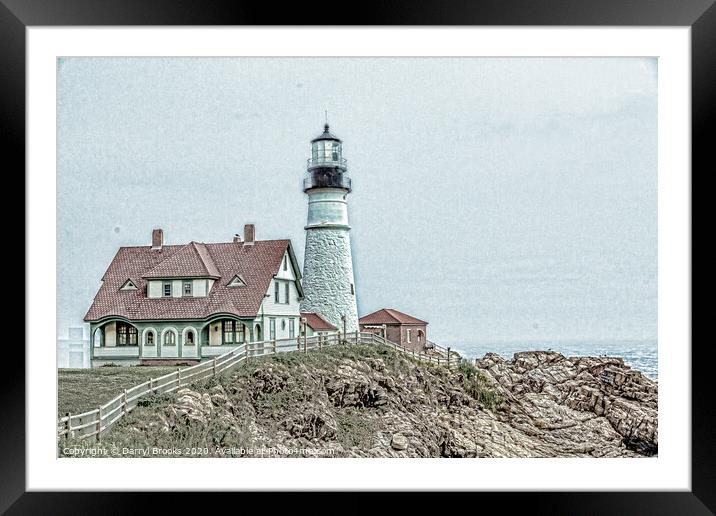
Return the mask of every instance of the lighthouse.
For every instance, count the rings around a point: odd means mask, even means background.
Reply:
[[[323,133],[311,141],[311,155],[307,163],[307,175],[303,183],[303,190],[308,196],[308,210],[302,286],[304,295],[300,307],[301,312],[317,312],[337,327],[343,329],[344,319],[346,332],[358,330],[356,294],[349,230],[348,209],[348,195],[351,191],[351,180],[347,172],[347,163],[342,154],[342,141],[329,131],[329,126],[326,122]]]

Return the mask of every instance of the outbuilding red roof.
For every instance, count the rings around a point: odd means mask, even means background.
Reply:
[[[359,324],[428,324],[427,322],[419,319],[394,309],[389,309],[385,308],[364,316],[359,319]]]
[[[148,246],[120,248],[102,278],[103,283],[83,320],[93,321],[112,316],[120,316],[131,320],[206,319],[214,314],[225,313],[241,317],[255,317],[273,278],[278,272],[287,249],[299,280],[300,274],[289,240],[266,240],[247,245],[242,242],[216,243],[205,244],[194,242],[184,245],[166,245],[157,250]],[[147,298],[147,280],[155,278],[178,278],[183,277],[211,277],[217,279],[206,297]],[[238,274],[247,285],[235,287],[227,287],[228,282]],[[129,278],[138,289],[134,290],[119,290]],[[300,282],[295,281],[300,293]]]
[[[337,330],[337,328],[317,313],[301,312],[301,317],[306,317],[306,324],[315,331],[332,331]]]

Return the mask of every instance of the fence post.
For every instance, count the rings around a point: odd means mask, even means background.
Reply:
[[[319,352],[322,348],[322,345],[323,335],[319,334],[318,337],[318,344]]]
[[[276,354],[276,339],[273,339],[272,342],[272,350],[273,354]]]
[[[96,432],[96,441],[100,443],[101,423],[101,407],[97,407],[96,420],[96,426],[95,424]]]
[[[216,367],[217,363],[217,359],[215,356],[212,361],[213,375],[214,376],[216,376],[217,372]]]
[[[249,343],[245,343],[245,358],[248,362],[249,356]]]
[[[70,432],[71,426],[70,422],[71,420],[71,416],[70,412],[67,412],[66,415],[67,419],[66,424],[66,433],[65,438],[66,440],[70,438]]]
[[[359,343],[359,332],[357,329],[355,332],[355,345],[357,346]]]
[[[450,349],[451,349],[448,345],[447,350],[447,367],[449,370],[450,366]]]
[[[346,316],[344,315],[341,316],[343,328],[343,343],[345,344],[347,343],[346,328]]]
[[[122,412],[125,416],[128,412],[127,390],[127,389],[123,389],[122,408]]]
[[[181,387],[181,370],[179,369],[177,369],[177,374],[176,372],[177,380],[177,389]]]
[[[150,392],[153,394],[155,393],[153,382],[154,382],[154,379],[150,377],[149,382],[149,383]]]

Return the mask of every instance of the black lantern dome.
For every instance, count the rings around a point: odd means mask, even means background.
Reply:
[[[308,176],[304,181],[304,191],[314,188],[340,188],[350,191],[351,187],[350,179],[347,175],[347,161],[342,155],[342,141],[329,131],[329,126],[326,122],[324,132],[311,141],[311,156],[308,160],[307,165]]]
[[[341,144],[341,140],[337,137],[329,132],[329,124],[326,123],[324,126],[324,132],[317,137],[313,139],[311,143],[314,143],[323,140],[328,140],[335,141]]]

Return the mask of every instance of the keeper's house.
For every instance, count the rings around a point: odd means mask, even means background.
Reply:
[[[102,279],[102,284],[84,320],[90,323],[91,362],[94,367],[110,363],[122,365],[153,364],[172,364],[197,361],[225,353],[233,346],[246,342],[298,337],[300,321],[299,302],[302,298],[301,275],[290,240],[255,241],[255,227],[250,224],[244,227],[244,241],[237,234],[232,242],[208,244],[193,242],[183,245],[163,245],[163,230],[155,229],[152,234],[152,246],[120,247]]]

